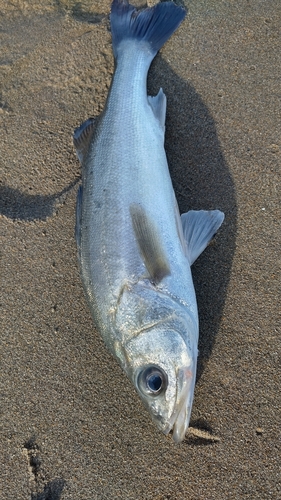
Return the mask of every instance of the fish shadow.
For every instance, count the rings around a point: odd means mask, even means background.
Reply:
[[[235,247],[235,241],[237,217],[237,208],[234,182],[222,152],[214,120],[208,109],[195,89],[188,83],[177,75],[162,57],[158,54],[151,67],[148,79],[148,93],[155,96],[161,86],[167,97],[167,108],[165,146],[172,180],[181,214],[191,209],[196,210],[221,209],[225,214],[225,220],[214,240],[192,266],[192,272],[198,305],[200,326],[198,368],[197,373],[197,380],[201,377],[203,370],[211,355],[215,340],[222,318]]]
[[[54,2],[58,10],[61,14],[65,14],[67,12],[77,21],[82,23],[95,24],[100,24],[103,20],[108,18],[108,14],[103,14],[96,12],[89,12],[85,7],[82,2],[75,2],[72,4],[68,5],[60,0],[55,0]]]
[[[0,214],[12,220],[33,221],[38,220],[45,221],[48,217],[52,217],[56,212],[60,205],[64,203],[67,195],[75,186],[80,181],[80,177],[73,181],[61,191],[52,195],[32,195],[10,187],[5,185],[0,185]]]

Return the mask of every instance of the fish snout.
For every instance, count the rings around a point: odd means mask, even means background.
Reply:
[[[177,395],[174,410],[165,428],[164,433],[167,434],[171,431],[173,431],[172,437],[174,442],[178,443],[184,440],[186,432],[188,428],[191,414],[195,383],[196,367],[185,367],[178,370]]]

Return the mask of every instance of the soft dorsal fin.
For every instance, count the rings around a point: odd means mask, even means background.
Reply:
[[[152,97],[153,96],[148,96],[148,101],[153,111],[155,116],[159,121],[161,128],[165,131],[166,108],[166,96],[163,91],[161,87],[157,95]]]
[[[82,163],[88,151],[91,140],[93,135],[96,118],[89,118],[78,127],[74,130],[73,140],[77,155],[80,162]]]
[[[160,282],[166,276],[170,274],[170,267],[157,230],[153,222],[145,211],[140,205],[132,204],[130,207],[130,213],[133,227],[136,238],[143,261],[152,281],[156,284]]]
[[[201,210],[199,211],[190,211],[181,215],[184,236],[187,247],[187,256],[191,266],[204,250],[221,225],[224,219],[224,214],[218,210],[207,211]]]

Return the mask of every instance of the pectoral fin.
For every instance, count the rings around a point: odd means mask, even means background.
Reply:
[[[220,210],[205,211],[202,210],[198,211],[190,211],[181,215],[181,219],[183,228],[183,232],[187,247],[187,255],[190,265],[195,261],[204,250],[221,225],[224,219],[224,215]]]
[[[166,276],[170,274],[170,267],[156,227],[143,208],[135,203],[130,206],[130,212],[133,228],[135,235],[143,261],[152,281],[156,284],[160,282]]]
[[[90,118],[82,123],[79,127],[75,129],[73,137],[73,141],[79,161],[82,163],[89,149],[89,146],[93,135],[96,118]]]

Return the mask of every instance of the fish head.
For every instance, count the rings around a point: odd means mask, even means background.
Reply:
[[[127,367],[126,372],[133,383],[145,406],[148,410],[152,419],[159,429],[166,434],[173,430],[173,438],[174,442],[180,442],[184,439],[189,423],[191,413],[196,375],[197,349],[197,341],[193,340],[194,335],[189,335],[188,342],[179,332],[161,325],[143,331],[136,337],[130,340],[126,347]]]

